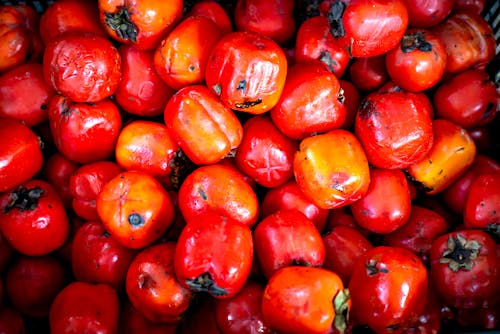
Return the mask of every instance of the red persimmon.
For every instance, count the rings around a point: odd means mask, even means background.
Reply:
[[[21,313],[13,306],[8,306],[2,303],[0,307],[0,332],[7,334],[21,334],[25,333],[26,329],[24,323],[24,319]]]
[[[44,160],[40,141],[35,132],[27,126],[16,120],[5,118],[0,118],[0,138],[8,138],[8,140],[4,140],[0,148],[0,192],[4,192],[11,188],[31,179],[35,174],[41,170]]]
[[[48,157],[42,169],[42,174],[47,181],[55,188],[66,208],[71,208],[73,197],[70,187],[70,180],[73,174],[80,166],[80,164],[70,160],[58,152],[56,152]]]
[[[359,89],[363,91],[370,92],[374,91],[380,87],[389,80],[389,75],[386,68],[385,55],[379,55],[379,56],[356,58],[352,61],[348,69],[350,81]]]
[[[25,25],[26,17],[12,5],[0,5],[0,73],[7,71],[23,63],[28,59],[30,48],[30,35],[28,30]]]
[[[276,42],[262,35],[251,32],[232,32],[221,38],[212,51],[207,63],[206,72],[206,81],[208,88],[218,96],[226,105],[232,109],[252,114],[261,114],[268,111],[277,104],[283,90],[287,73],[287,59],[284,52]]]
[[[464,206],[464,226],[467,228],[486,228],[495,226],[500,227],[500,173],[496,172],[478,175],[471,183]]]
[[[240,292],[244,286],[251,269],[254,249],[251,229],[243,223],[218,214],[209,212],[204,214],[193,220],[188,220],[186,227],[182,230],[176,246],[174,263],[176,276],[180,283],[194,292],[207,292],[215,298],[220,299],[231,298]]]
[[[23,183],[7,192],[2,193],[0,197],[0,228],[3,235],[8,242],[19,252],[25,255],[32,256],[40,256],[45,255],[59,248],[65,242],[69,232],[69,226],[67,214],[63,203],[60,197],[54,188],[49,183],[41,180],[33,179]]]
[[[110,157],[113,153],[122,123],[120,113],[115,103],[109,99],[105,99],[92,103],[85,103],[73,102],[67,97],[60,95],[56,95],[50,100],[48,114],[50,127],[54,143],[59,152],[71,160],[83,164],[103,160]]]
[[[409,26],[413,28],[427,28],[442,22],[451,12],[455,5],[456,0],[405,0],[405,4],[408,10]]]
[[[130,265],[126,277],[126,293],[132,305],[143,315],[149,320],[153,322],[165,322],[174,323],[179,321],[184,313],[188,308],[190,304],[192,296],[191,291],[178,281],[175,275],[174,268],[174,261],[176,245],[173,241],[154,245],[140,251]]]
[[[43,59],[43,69],[45,80],[55,91],[69,98],[75,102],[96,102],[111,96],[115,91],[121,79],[121,59],[117,50],[109,40],[102,36],[90,33],[80,32],[69,32],[60,35],[51,40],[46,46]]]
[[[119,300],[116,291],[108,285],[104,284],[94,284],[83,282],[73,281],[60,291],[51,306],[49,316],[50,332],[53,334],[59,334],[71,332],[80,333],[96,333],[109,334],[116,333],[118,327],[119,309]]]
[[[243,135],[242,140],[236,151],[235,158],[235,163],[240,170],[261,185],[268,188],[272,188],[281,185],[290,179],[293,175],[293,158],[297,148],[297,143],[279,131],[269,117],[263,115],[259,115],[251,118],[245,122],[243,129]]]
[[[132,305],[128,299],[127,299],[121,303],[118,333],[121,334],[141,334],[145,333],[152,334],[176,334],[177,332],[178,323],[153,322],[145,317]]]
[[[233,31],[232,23],[228,13],[223,6],[214,0],[203,0],[195,3],[187,14],[189,16],[203,16],[208,18],[215,22],[221,31],[222,35],[225,35]]]

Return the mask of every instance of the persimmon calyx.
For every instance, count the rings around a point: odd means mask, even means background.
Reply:
[[[452,271],[456,272],[460,270],[471,270],[474,264],[474,261],[477,257],[480,250],[482,246],[478,241],[474,240],[468,240],[458,233],[455,238],[451,237],[448,238],[446,250],[441,254],[443,255],[440,259],[440,263],[447,264]]]
[[[135,24],[131,20],[130,15],[126,7],[121,7],[117,12],[113,13],[105,13],[105,21],[106,25],[116,32],[118,37],[124,40],[128,40],[132,42],[137,42],[137,38],[138,30]]]
[[[218,287],[216,283],[213,279],[210,273],[206,272],[193,279],[186,279],[186,283],[189,287],[191,291],[198,292],[207,292],[213,296],[218,297],[226,295],[227,291],[223,288]]]
[[[29,189],[21,186],[15,190],[10,193],[9,197],[10,201],[9,202],[4,209],[4,214],[15,208],[21,211],[29,210],[33,210],[37,208],[39,201],[41,197],[45,192],[42,188],[36,187]]]
[[[340,333],[344,333],[347,327],[349,315],[349,306],[348,302],[350,298],[350,291],[346,288],[339,291],[335,296],[333,302],[335,314],[333,325]]]

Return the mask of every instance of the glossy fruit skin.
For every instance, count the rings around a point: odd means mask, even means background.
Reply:
[[[50,329],[51,333],[58,334],[71,332],[80,333],[89,332],[106,334],[116,333],[118,325],[119,311],[119,300],[116,291],[106,284],[95,284],[73,281],[64,288],[56,297],[51,307],[49,315]]]
[[[47,120],[47,105],[54,92],[50,86],[48,86],[44,79],[42,69],[42,65],[37,63],[26,63],[18,66],[0,76],[0,117],[12,118],[20,121],[29,127],[33,127]]]
[[[176,242],[166,242],[157,244],[144,249],[138,254],[129,267],[126,278],[126,293],[132,305],[143,315],[149,320],[153,322],[163,322],[174,323],[179,321],[184,313],[189,307],[192,297],[191,291],[180,283],[175,276],[174,267],[174,262]]]
[[[368,161],[359,141],[351,132],[341,129],[337,129],[326,133],[306,138],[300,142],[299,148],[294,159],[294,176],[302,192],[320,208],[327,209],[332,209],[350,204],[358,200],[366,194],[370,181]]]
[[[413,28],[427,28],[442,22],[451,12],[455,5],[456,0],[404,0],[405,4],[408,10],[409,26]]]
[[[86,1],[74,0],[67,0],[63,1],[56,1],[47,6],[41,15],[39,26],[40,37],[45,45],[49,44],[52,39],[65,32],[74,31],[88,32],[102,36],[107,38],[107,35],[99,20],[99,14],[97,6]]]
[[[339,96],[339,100],[344,106],[346,110],[346,116],[341,128],[348,130],[352,130],[354,123],[357,111],[361,100],[361,94],[359,88],[351,81],[340,79],[339,81],[341,92]]]
[[[500,225],[500,195],[498,190],[500,189],[500,173],[495,172],[493,173],[486,173],[478,176],[472,181],[466,198],[464,210],[464,226],[467,228],[483,228],[492,227]]]
[[[429,251],[434,240],[448,231],[449,225],[443,216],[433,210],[413,204],[411,208],[411,214],[405,224],[389,234],[384,235],[383,240],[384,245],[396,247],[402,247],[407,249],[418,255],[425,264],[429,264]]]
[[[251,1],[243,0],[238,0],[233,13],[236,29],[240,31],[251,31],[270,38],[279,44],[283,44],[291,39],[296,29],[296,25],[293,14],[295,5],[293,0],[278,1],[256,0]]]
[[[490,156],[480,153],[476,155],[476,156],[472,164],[458,179],[446,188],[442,193],[443,200],[447,207],[456,213],[462,214],[465,207],[465,204],[472,181],[478,176],[482,174],[500,172],[500,164]]]
[[[297,143],[279,131],[270,118],[265,115],[259,115],[253,117],[246,121],[243,127],[243,134],[241,142],[236,151],[235,158],[235,162],[238,168],[244,173],[252,178],[260,185],[269,188],[277,187],[292,178],[293,174],[293,161],[294,155],[297,149]]]
[[[0,228],[3,235],[8,242],[19,252],[25,255],[32,256],[40,256],[45,255],[57,249],[65,242],[69,232],[69,226],[67,214],[63,203],[57,192],[50,184],[45,181],[35,179],[31,179],[14,188],[7,192],[2,193],[0,197]]]
[[[68,97],[75,102],[96,102],[111,96],[115,91],[121,78],[121,59],[117,50],[109,40],[101,36],[83,32],[69,32],[53,38],[50,43],[46,45],[43,58],[43,70],[45,79],[50,86],[58,93]]]
[[[260,210],[261,218],[264,218],[278,211],[283,210],[295,209],[303,213],[307,218],[313,222],[319,232],[323,231],[327,221],[329,210],[320,208],[305,196],[294,179],[292,179],[283,184],[268,190],[261,201]]]
[[[398,46],[387,52],[386,57],[386,68],[391,79],[400,87],[405,90],[413,92],[423,91],[433,87],[440,81],[445,71],[447,56],[446,49],[444,43],[435,35],[431,31],[423,29],[408,29]]]
[[[464,173],[473,162],[476,155],[476,148],[474,142],[468,133],[461,127],[445,119],[437,119],[432,122],[433,134],[433,144],[431,150],[419,161],[409,166],[406,170],[411,178],[428,194],[436,194],[441,192],[448,186],[454,182],[462,173]]]
[[[320,5],[320,10],[324,16],[330,14],[329,20],[332,27],[332,34],[341,41],[344,47],[348,48],[352,57],[371,57],[385,53],[397,45],[401,39],[408,26],[408,14],[404,0],[392,0],[388,1],[380,0],[354,0],[337,2],[330,0],[323,0]]]
[[[238,294],[232,298],[215,300],[215,311],[217,323],[222,332],[228,334],[246,334],[257,333],[270,334],[274,333],[267,325],[264,321],[261,308],[262,298],[265,286],[255,281],[249,280]]]
[[[280,269],[268,281],[263,294],[262,303],[262,313],[266,324],[276,331],[290,333],[325,333],[334,326],[340,326],[343,322],[341,318],[349,311],[350,301],[346,298],[343,284],[338,275],[325,269],[311,267],[291,266]]]
[[[345,109],[339,107],[340,102],[338,101],[339,95],[340,85],[335,75],[317,63],[297,63],[289,68],[283,91],[277,105],[270,111],[270,115],[273,121],[280,131],[289,137],[295,139],[303,139],[315,133],[323,133],[341,127],[345,119]]]
[[[179,0],[175,0],[166,2],[159,0],[144,2],[132,0],[99,0],[98,3],[100,21],[109,35],[117,41],[123,44],[131,44],[141,50],[150,50],[155,48],[165,34],[172,30],[182,17],[183,1]]]
[[[124,170],[121,167],[112,161],[103,160],[83,165],[76,169],[69,178],[69,190],[72,196],[72,200],[71,207],[78,216],[88,221],[100,219],[99,218],[96,207],[96,200],[98,195],[102,190],[106,183],[110,181],[114,177]]]
[[[411,202],[410,194],[408,184],[406,177],[402,171],[398,169],[388,169],[372,168],[370,171],[370,184],[367,192],[364,197],[354,203],[350,206],[354,219],[358,225],[372,232],[380,234],[384,234],[392,232],[405,224],[410,216]]]
[[[498,303],[500,286],[500,257],[494,240],[485,232],[478,230],[466,229],[448,233],[441,236],[434,241],[430,250],[430,276],[437,293],[444,302],[452,307],[469,309],[473,308],[484,307]],[[466,256],[458,256],[460,251]],[[455,251],[449,247],[454,247]]]
[[[105,229],[103,225],[100,221],[87,221],[79,228],[73,238],[72,244],[71,261],[71,266],[73,274],[78,281],[93,283],[103,283],[109,285],[117,290],[121,289],[124,285],[128,268],[136,255],[135,251],[125,247],[120,244],[115,240],[111,236]]]
[[[170,98],[174,94],[174,90],[165,83],[156,71],[154,64],[154,50],[139,50],[131,44],[122,44],[118,49],[122,61],[121,70],[121,79],[114,94],[115,100],[118,105],[130,114],[148,117],[158,116],[162,114],[164,108]]]
[[[225,105],[204,85],[192,85],[179,89],[169,101],[164,111],[164,120],[171,137],[179,146],[189,159],[198,165],[217,163],[240,145],[243,134],[242,125],[233,111]]]
[[[80,164],[70,160],[58,152],[56,152],[47,158],[43,166],[42,173],[43,177],[55,188],[66,208],[71,208],[71,204],[73,200],[73,196],[70,190],[70,179],[72,175],[80,166]]]
[[[319,61],[328,70],[334,74],[338,79],[342,76],[347,68],[350,61],[348,50],[342,47],[338,41],[329,33],[330,27],[327,17],[321,16],[315,16],[304,21],[298,28],[295,43],[295,62]]]
[[[190,11],[185,15],[190,16],[203,16],[208,18],[215,22],[221,32],[223,36],[233,31],[233,25],[229,16],[224,7],[216,1],[212,0],[206,0],[197,2],[192,6]]]
[[[126,171],[117,175],[106,184],[98,195],[96,205],[98,214],[106,230],[110,233],[112,237],[125,247],[139,249],[147,246],[158,240],[173,222],[175,212],[171,197],[159,182],[152,176],[146,173],[137,171]]]
[[[280,210],[268,216],[258,223],[255,228],[253,233],[255,252],[259,265],[264,276],[268,279],[277,271],[285,266],[298,265],[317,267],[323,266],[325,255],[325,248],[321,235],[314,225],[307,217],[297,210]]]
[[[170,135],[166,126],[158,122],[146,120],[133,120],[123,127],[120,131],[115,148],[115,157],[119,166],[126,170],[134,170],[148,173],[161,181],[167,179],[172,172],[175,160],[179,147]]]
[[[251,270],[254,248],[251,230],[247,225],[216,213],[206,213],[193,220],[188,220],[186,226],[182,231],[176,245],[174,262],[175,274],[180,283],[194,292],[206,291],[216,299],[224,299],[233,297],[243,288]]]
[[[220,164],[214,164],[200,167],[188,175],[180,187],[178,198],[179,208],[186,221],[191,221],[208,212],[215,212],[232,219],[240,222],[250,227],[256,223],[259,213],[259,205],[256,193],[244,178],[240,172],[231,167]]]
[[[457,73],[472,68],[477,68],[481,69],[495,57],[495,49],[496,43],[491,26],[487,22],[483,17],[469,10],[460,10],[453,13],[445,20],[439,24],[431,28],[431,31],[439,37],[445,45],[447,52],[446,72]]]
[[[385,55],[378,55],[378,56],[358,58],[353,59],[348,68],[348,72],[350,77],[350,81],[355,84],[356,87],[362,91],[371,92],[376,90],[386,83],[390,78],[386,68]]]
[[[16,8],[16,6],[6,5],[1,5],[0,10],[0,74],[24,63],[28,59],[31,46],[30,39],[30,31],[27,29],[26,24],[27,19],[25,15]]]
[[[37,257],[20,256],[12,265],[6,273],[5,284],[5,289],[6,293],[13,304],[22,314],[34,317],[46,317],[49,313],[50,307],[54,299],[59,292],[66,285],[68,277],[62,262],[49,254],[45,256]]]
[[[157,72],[167,85],[177,90],[183,87],[194,84],[201,84],[204,82],[207,63],[210,53],[222,36],[220,29],[215,22],[206,17],[200,16],[190,16],[181,21],[160,43],[155,50],[154,57],[154,64]]]
[[[122,123],[120,112],[115,104],[110,99],[106,99],[93,103],[80,103],[71,101],[69,98],[61,95],[55,95],[51,100],[49,104],[48,111],[49,122],[55,145],[59,152],[63,154],[70,160],[83,164],[107,159],[112,155]]]
[[[16,120],[4,118],[0,118],[0,138],[10,138],[10,140],[4,141],[0,148],[0,192],[4,192],[32,178],[37,172],[41,170],[44,161],[44,157],[41,150],[39,139],[33,130]]]
[[[232,32],[221,38],[212,51],[207,63],[205,77],[208,88],[220,98],[231,109],[253,114],[261,114],[267,112],[276,105],[283,90],[287,73],[287,60],[283,51],[277,43],[270,39],[256,33],[248,32]]]
[[[394,91],[392,92],[374,92],[370,94],[361,102],[355,121],[355,134],[363,146],[369,162],[375,167],[391,169],[405,168],[414,163],[423,159],[430,150],[433,143],[433,127],[430,115],[430,105],[422,102],[417,94],[403,91]]]
[[[342,281],[346,287],[348,284],[356,261],[363,256],[363,254],[373,247],[363,234],[355,228],[352,227],[339,225],[340,226],[335,226],[325,233],[322,237],[325,247],[325,258],[323,268],[327,269],[337,274],[342,280]]]
[[[468,129],[487,125],[493,121],[498,112],[498,106],[500,103],[500,94],[497,92],[495,83],[489,79],[488,73],[483,70],[475,69],[470,69],[457,74],[441,84],[437,89],[433,97],[433,100],[437,117],[448,119],[456,124]]]
[[[399,247],[378,246],[367,251],[357,263],[354,268],[348,288],[351,293],[351,299],[352,303],[351,314],[354,320],[358,323],[368,325],[375,333],[400,333],[405,331],[417,318],[421,313],[425,305],[428,283],[428,277],[427,270],[416,254]]]

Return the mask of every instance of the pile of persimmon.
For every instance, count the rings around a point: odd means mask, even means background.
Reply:
[[[492,2],[481,0],[253,0],[222,1],[140,0],[56,0],[43,6],[0,5],[0,333],[165,333],[188,334],[276,333],[319,334],[346,333],[432,333],[500,328],[500,137],[497,40],[486,18]]]

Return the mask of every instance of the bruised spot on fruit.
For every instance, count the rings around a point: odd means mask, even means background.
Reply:
[[[246,90],[247,81],[243,79],[244,80],[240,80],[236,89],[238,90],[242,90],[242,91]]]
[[[207,199],[208,201],[208,197],[204,189],[200,187],[199,189],[198,187],[198,193],[202,199],[206,201]]]
[[[367,275],[370,276],[377,275],[375,274],[381,273],[385,274],[389,272],[387,268],[381,267],[383,268],[378,268],[378,263],[376,260],[372,259],[371,259],[365,264],[366,272],[367,270]]]
[[[369,99],[365,99],[361,104],[358,112],[360,119],[365,120],[366,120],[374,116],[377,116],[379,112],[378,112],[376,104],[370,100]]]
[[[130,225],[135,226],[140,226],[144,224],[144,219],[140,214],[136,213],[131,213],[128,217],[128,221]]]
[[[114,31],[115,31],[118,37],[124,40],[128,40],[132,42],[137,42],[137,38],[138,30],[135,24],[131,21],[130,14],[125,6],[121,6],[117,12],[113,13],[105,13],[105,24]]]
[[[138,287],[141,289],[148,289],[153,288],[156,286],[156,282],[155,281],[150,275],[145,273],[141,273],[138,278]]]
[[[256,99],[258,100],[252,101],[246,101],[242,103],[237,103],[234,105],[238,108],[242,109],[246,109],[262,103],[262,99],[260,98]]]
[[[222,88],[220,84],[214,84],[212,87],[212,89],[217,95],[221,95],[222,91]]]
[[[224,289],[217,286],[216,283],[211,276],[210,273],[206,272],[197,277],[193,279],[186,279],[186,283],[189,287],[191,291],[198,292],[207,292],[213,296],[217,297],[226,295],[228,292]]]
[[[37,208],[39,201],[41,197],[45,192],[42,188],[36,187],[29,189],[21,186],[9,194],[9,203],[5,207],[3,211],[7,213],[15,208],[22,212],[26,210],[33,210]]]
[[[405,34],[402,39],[401,44],[401,49],[403,53],[408,53],[417,50],[424,52],[432,52],[432,45],[425,39],[425,35],[422,31],[418,31],[410,34]]]
[[[339,65],[338,62],[334,59],[331,56],[330,52],[326,51],[325,51],[320,54],[319,60],[328,66],[329,71],[333,73],[335,72],[335,68],[340,66]]]

